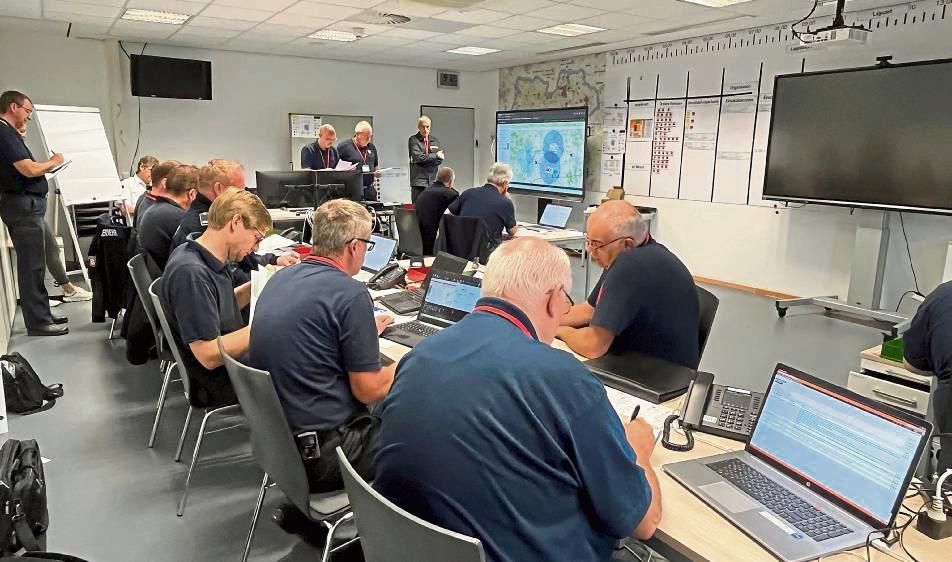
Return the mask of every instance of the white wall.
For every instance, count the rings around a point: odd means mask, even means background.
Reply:
[[[290,148],[288,113],[372,115],[374,119],[374,142],[379,149],[381,167],[407,166],[407,138],[415,132],[421,104],[476,108],[476,130],[482,151],[476,170],[488,168],[493,159],[488,149],[494,129],[498,85],[496,72],[461,73],[461,90],[436,89],[436,70],[388,65],[361,64],[293,57],[149,45],[145,54],[212,60],[213,101],[142,99],[142,137],[139,153],[200,163],[214,157],[236,159],[246,164],[248,185],[254,185],[254,170],[289,170]],[[122,111],[116,125],[122,130],[117,147],[119,163],[128,170],[134,150],[138,100],[129,94],[127,61],[122,57]],[[341,141],[353,135],[352,131],[337,131]],[[139,52],[141,45],[127,45],[130,52]],[[434,134],[439,135],[439,123],[434,123]]]

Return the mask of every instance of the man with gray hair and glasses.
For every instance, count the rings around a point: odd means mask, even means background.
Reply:
[[[594,261],[605,269],[586,302],[575,305],[563,319],[558,335],[576,354],[595,359],[609,353],[636,351],[696,369],[699,362],[699,305],[696,287],[690,272],[672,252],[651,237],[646,224],[635,207],[623,200],[612,200],[602,204],[587,220],[586,246]]]
[[[393,321],[392,317],[374,314],[371,298],[365,285],[352,278],[360,271],[366,253],[374,244],[371,240],[372,217],[359,203],[337,198],[323,204],[314,212],[312,253],[300,263],[278,271],[268,282],[256,303],[250,338],[250,364],[269,372],[305,465],[312,493],[342,489],[343,485],[334,449],[339,445],[361,475],[370,481],[374,476],[374,461],[377,451],[379,420],[367,407],[387,396],[393,381],[394,365],[382,366],[378,342],[379,333]],[[286,522],[290,511],[296,518],[292,508],[285,507],[283,517]]]
[[[550,347],[563,316],[570,310],[571,268],[565,252],[539,239],[527,237],[504,243],[491,255],[483,278],[482,295],[473,312],[457,323],[422,341],[400,362],[399,375],[382,408],[383,426],[374,487],[402,508],[434,524],[481,540],[489,561],[502,562],[535,560],[606,561],[614,554],[616,541],[627,537],[650,538],[661,519],[661,496],[656,476],[649,462],[654,446],[652,431],[642,419],[623,425],[598,378],[570,354]]]
[[[514,237],[517,229],[514,205],[508,194],[509,185],[514,173],[509,165],[497,162],[493,164],[487,176],[487,182],[484,186],[464,191],[448,208],[449,212],[455,215],[463,217],[477,217],[483,219],[489,233],[493,246],[497,246],[502,240],[504,231],[510,237]]]

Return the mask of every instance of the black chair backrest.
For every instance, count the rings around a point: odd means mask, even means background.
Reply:
[[[309,485],[302,461],[269,373],[242,364],[226,354],[219,336],[218,345],[227,372],[250,430],[254,459],[299,510],[309,514]]]
[[[396,220],[398,235],[398,253],[412,257],[423,257],[423,242],[419,223],[415,209],[396,208],[394,211]]]
[[[131,275],[134,287],[153,332],[159,354],[163,352],[165,344],[164,339],[164,334],[157,318],[156,313],[155,306],[149,294],[149,288],[154,280],[148,269],[145,258],[142,254],[137,254],[128,261],[127,265]]]
[[[702,356],[707,343],[719,304],[719,299],[710,292],[700,286],[696,286],[699,303],[699,358]]]
[[[437,241],[434,246],[434,250],[444,251],[461,258],[485,264],[492,249],[488,228],[484,220],[478,217],[462,217],[449,214],[444,214],[441,219]]]

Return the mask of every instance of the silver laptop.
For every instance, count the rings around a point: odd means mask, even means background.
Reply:
[[[377,273],[389,264],[392,260],[397,243],[397,240],[376,235],[370,236],[374,244],[373,250],[367,251],[362,265],[362,269],[371,273]]]
[[[664,465],[664,471],[780,559],[789,562],[807,561],[864,545],[869,534],[892,525],[924,447],[932,431],[932,424],[903,411],[874,401],[778,363],[746,450]]]
[[[412,348],[425,338],[459,321],[472,311],[481,295],[481,279],[439,270],[431,269],[429,276],[429,284],[416,320],[389,326],[381,335],[381,337]]]
[[[546,205],[542,215],[539,220],[539,224],[533,226],[545,230],[563,230],[565,229],[573,207],[554,204],[551,203]]]

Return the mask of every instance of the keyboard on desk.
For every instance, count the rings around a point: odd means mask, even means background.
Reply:
[[[399,324],[399,328],[408,332],[414,334],[424,337],[430,336],[436,334],[439,330],[437,327],[414,320],[406,323]]]
[[[710,463],[706,466],[736,486],[780,517],[816,541],[822,541],[854,532],[814,507],[804,500],[777,483],[761,472],[740,459],[728,459],[722,461]]]
[[[428,336],[436,334],[439,330],[437,327],[415,320],[413,321],[393,325],[388,327],[381,333],[381,337],[408,347],[414,347]]]

